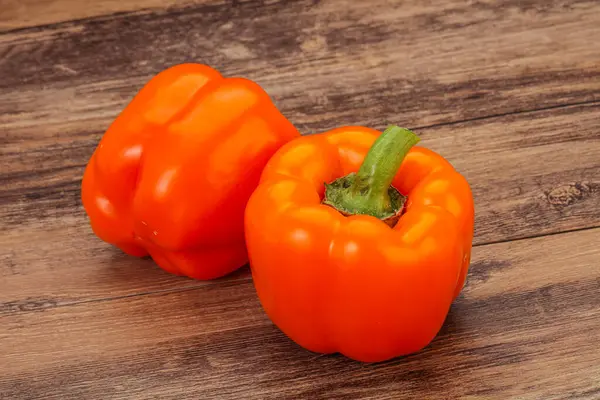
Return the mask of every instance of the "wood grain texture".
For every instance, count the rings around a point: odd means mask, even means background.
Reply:
[[[75,136],[67,135],[64,141],[52,141],[53,135],[38,134],[28,141],[30,148],[20,149],[20,142],[8,143],[4,155],[11,168],[10,172],[3,175],[4,184],[0,196],[3,205],[0,220],[6,228],[5,234],[0,236],[0,247],[11,249],[0,266],[4,282],[0,297],[0,313],[50,307],[61,304],[128,295],[134,293],[194,286],[197,282],[164,274],[150,261],[126,257],[93,235],[80,202],[80,182],[84,165],[93,150],[94,140],[75,131]],[[600,134],[597,123],[600,118],[600,103],[467,122],[419,130],[423,145],[444,155],[470,181],[476,205],[475,244],[480,244],[600,226]],[[56,246],[57,241],[65,245]]]
[[[119,299],[2,316],[0,331],[0,359],[5,367],[0,376],[0,393],[9,398],[77,399],[81,398],[244,399],[347,399],[370,398],[385,399],[466,398],[573,399],[593,399],[599,396],[600,353],[596,345],[600,339],[600,248],[600,228],[583,231],[476,247],[471,272],[464,291],[454,305],[442,331],[430,346],[418,354],[372,365],[353,362],[338,355],[318,356],[299,348],[273,326],[262,312],[249,279],[232,282],[223,282],[190,290]]]
[[[600,37],[600,3],[593,0],[364,1],[336,0],[151,0],[78,2],[73,0],[0,0],[0,399],[198,399],[422,399],[437,398],[600,399],[600,247],[600,53],[593,38]],[[319,356],[297,347],[270,323],[258,304],[247,268],[213,282],[200,282],[165,274],[149,260],[130,259],[93,236],[79,199],[82,171],[104,130],[140,87],[154,74],[171,65],[188,61],[208,63],[225,73],[257,80],[272,96],[279,107],[306,135],[349,123],[381,128],[391,122],[417,129],[423,144],[445,155],[470,181],[476,201],[475,253],[466,288],[454,305],[438,338],[421,353],[377,365],[358,364],[337,355]]]
[[[91,1],[69,0],[52,1],[42,0],[1,0],[0,5],[0,32],[42,25],[54,24],[70,20],[89,18],[102,15],[136,11],[141,12],[153,10],[159,10],[170,7],[209,3],[219,4],[218,0],[113,0],[97,0]]]
[[[393,2],[382,0],[363,2],[344,0],[317,1],[313,0],[231,1],[222,5],[199,5],[162,11],[126,14],[22,30],[0,36],[0,87],[4,98],[11,102],[1,123],[20,126],[42,117],[54,122],[104,117],[105,124],[150,76],[171,65],[189,61],[206,63],[229,75],[240,75],[255,80],[267,89],[284,112],[306,133],[349,123],[381,127],[391,121],[408,126],[420,126],[600,99],[600,54],[589,38],[600,36],[600,4],[595,0],[491,1],[464,2],[444,0]]]

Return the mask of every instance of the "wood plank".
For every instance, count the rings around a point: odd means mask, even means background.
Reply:
[[[160,9],[185,6],[202,3],[208,3],[210,0],[130,0],[126,1],[118,0],[96,0],[92,2],[83,2],[79,0],[2,0],[0,18],[0,32],[5,31],[25,28],[35,26],[60,23],[65,21],[81,19],[126,12],[143,12],[152,9]],[[219,4],[217,0],[211,3]]]
[[[4,227],[0,234],[1,263],[0,274],[3,289],[0,293],[0,314],[52,307],[58,305],[159,290],[170,290],[204,284],[164,274],[151,261],[128,258],[95,237],[92,233],[80,203],[80,183],[83,167],[93,149],[98,135],[80,131],[81,125],[65,121],[59,133],[49,130],[35,131],[28,128],[12,131],[0,154],[10,169],[2,175],[0,222]],[[600,103],[479,120],[418,130],[424,145],[446,156],[471,184],[476,204],[475,245],[600,226],[600,131],[596,128],[600,115]],[[225,279],[238,279],[238,274]]]
[[[29,312],[0,316],[0,393],[6,398],[73,399],[77,398],[252,399],[308,398],[319,399],[369,398],[373,399],[474,398],[569,399],[596,399],[599,393],[600,355],[597,346],[600,336],[600,228],[530,239],[480,246],[474,249],[473,267],[463,294],[457,299],[441,332],[433,343],[418,354],[378,364],[359,364],[337,355],[319,356],[297,347],[272,325],[261,310],[250,281],[224,282],[191,290],[67,306],[38,312]]]
[[[0,60],[5,88],[0,94],[0,155],[2,160],[0,202],[3,286],[9,288],[0,295],[3,310],[8,312],[157,290],[187,287],[196,283],[164,275],[150,263],[121,257],[91,235],[79,201],[79,183],[84,166],[105,127],[153,70],[201,48],[230,71],[260,76],[295,123],[310,132],[341,124],[367,123],[381,128],[385,121],[424,123],[487,115],[491,113],[577,100],[588,101],[596,94],[597,53],[584,46],[579,32],[595,34],[595,2],[547,2],[541,7],[505,2],[500,10],[484,2],[469,8],[457,2],[417,3],[393,10],[383,1],[333,10],[344,3],[273,2],[258,8],[256,2],[229,4],[231,8],[197,8],[89,21],[0,35],[5,57]],[[597,105],[590,105],[422,130],[425,144],[447,156],[471,180],[477,203],[476,244],[491,242],[598,225],[598,152]],[[328,45],[320,50],[307,45],[288,51],[273,40],[287,24],[285,35],[307,28],[304,39],[326,37]],[[535,70],[536,78],[508,79],[524,72],[513,62],[518,52],[536,43],[542,34],[546,39],[526,61],[529,72]],[[406,88],[404,77],[426,77],[404,102],[377,85]],[[507,95],[503,107],[487,94],[467,99],[481,89],[478,73]],[[237,59],[216,43],[238,43],[241,37],[258,58]],[[183,49],[175,45],[190,32],[190,26],[223,33],[215,34],[214,43],[193,34],[186,43],[205,46]],[[86,72],[74,75],[62,67],[52,68],[40,63],[38,57],[58,62],[66,57],[82,65]],[[223,19],[244,20],[249,29],[236,36],[221,25]],[[491,32],[500,40],[502,53],[490,55],[488,61],[478,58],[492,39]],[[568,151],[582,153],[576,158],[559,151],[565,139],[578,141]],[[397,21],[386,34],[370,33],[371,26],[382,30],[387,17]],[[118,51],[119,57],[106,57],[105,41]],[[549,72],[567,64],[573,74]],[[363,61],[379,55],[382,64],[372,65]],[[432,46],[443,52],[434,55],[421,50]],[[398,55],[401,49],[411,56],[411,64]],[[59,276],[64,286],[57,289],[51,280]],[[556,57],[555,49],[564,49],[568,57]],[[527,95],[543,96],[530,105]],[[451,24],[447,20],[461,16],[464,22]],[[55,237],[66,245],[60,248],[52,244]],[[512,129],[517,140],[505,140]],[[295,11],[307,24],[297,24]],[[115,31],[133,39],[115,38]],[[477,73],[472,65],[488,66]],[[450,66],[441,64],[441,59],[453,60]],[[350,39],[363,37],[369,45]],[[546,103],[555,93],[566,93]],[[399,43],[398,37],[414,39]],[[269,45],[281,50],[268,52]],[[73,47],[84,53],[71,54]],[[543,139],[539,147],[533,137]],[[158,63],[146,70],[146,63]],[[181,31],[182,22],[191,23]],[[108,279],[114,273],[120,279]]]
[[[207,63],[228,75],[241,75],[257,81],[267,89],[288,116],[306,132],[348,123],[381,126],[390,121],[409,126],[419,126],[600,99],[600,54],[588,38],[600,36],[600,3],[593,0],[500,1],[486,0],[471,3],[455,0],[414,1],[398,3],[381,0],[362,2],[335,0],[324,2],[309,0],[240,1],[228,0],[222,6],[206,5],[130,14],[72,22],[0,35],[0,88],[10,103],[0,114],[4,124],[33,124],[43,120],[86,119],[117,114],[116,101],[121,107],[150,76],[173,64],[190,61]]]

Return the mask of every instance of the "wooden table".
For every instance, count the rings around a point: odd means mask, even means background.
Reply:
[[[596,0],[363,1],[337,0],[266,1],[120,0],[0,0],[0,399],[415,399],[438,398],[600,399],[600,44],[600,3]],[[361,364],[337,355],[319,356],[299,348],[270,323],[259,305],[247,268],[218,281],[202,282],[167,275],[150,261],[128,257],[93,236],[79,197],[83,169],[108,124],[152,75],[171,65],[191,61],[209,64],[228,76],[241,75],[259,82],[272,96],[282,112],[306,134],[352,123],[381,129],[391,122],[416,129],[425,145],[445,155],[471,183],[476,203],[475,248],[468,282],[436,340],[420,353],[379,364]]]

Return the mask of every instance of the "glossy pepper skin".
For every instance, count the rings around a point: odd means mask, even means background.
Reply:
[[[182,64],[170,68],[158,74],[146,84],[106,131],[88,164],[82,181],[82,200],[94,232],[102,239],[135,256],[150,255],[160,267],[172,273],[199,279],[210,279],[222,276],[244,265],[247,261],[243,227],[243,216],[246,203],[257,184],[264,165],[279,147],[299,134],[277,109],[268,96],[257,84],[243,78],[224,78],[215,69],[199,64]]]
[[[470,260],[474,222],[474,203],[468,183],[443,157],[426,148],[414,147],[408,152],[393,180],[393,186],[408,197],[404,213],[393,228],[371,215],[343,216],[339,211],[322,203],[325,184],[358,170],[367,152],[381,132],[363,127],[344,127],[324,133],[299,138],[283,146],[267,164],[258,187],[250,199],[245,214],[247,244],[254,283],[262,305],[270,319],[295,342],[313,352],[328,353],[339,352],[358,361],[377,362],[418,351],[430,343],[442,326],[452,301],[462,290]]]

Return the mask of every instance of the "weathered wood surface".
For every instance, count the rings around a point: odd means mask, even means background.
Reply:
[[[340,399],[371,398],[384,399],[478,396],[494,398],[552,399],[597,398],[599,394],[600,356],[597,346],[600,336],[600,268],[598,264],[600,228],[531,239],[480,246],[475,249],[472,270],[464,292],[454,305],[442,332],[430,346],[418,354],[384,363],[368,365],[350,361],[338,355],[319,357],[298,347],[272,326],[261,310],[249,279],[218,283],[189,290],[145,295],[55,308],[41,312],[21,312],[2,316],[0,359],[7,361],[0,377],[0,389],[7,398],[77,399],[81,398],[248,399]]]
[[[600,49],[593,38],[600,37],[600,3],[590,0],[504,1],[289,1],[99,0],[90,5],[70,0],[0,1],[0,391],[0,399],[66,398],[327,398],[522,398],[527,399],[600,398],[600,302]],[[79,199],[81,173],[104,129],[149,77],[170,65],[187,61],[207,62],[228,75],[242,75],[258,81],[272,95],[280,108],[306,134],[345,124],[363,124],[381,129],[390,121],[418,129],[424,144],[445,155],[471,182],[477,206],[474,259],[466,289],[454,306],[439,338],[422,353],[378,365],[360,365],[336,356],[317,357],[295,346],[271,325],[260,309],[246,268],[216,282],[199,282],[167,275],[148,260],[129,259],[92,236]]]
[[[84,19],[108,14],[112,15],[119,13],[136,11],[141,12],[150,12],[172,7],[189,6],[195,4],[219,4],[224,2],[217,0],[100,0],[91,1],[69,0],[54,1],[40,0],[2,0],[0,4],[1,8],[0,19],[0,32],[25,28],[35,26],[53,24],[71,20]]]
[[[191,61],[208,63],[229,75],[242,75],[260,82],[276,100],[284,112],[306,132],[332,127],[347,122],[384,126],[389,120],[410,126],[419,126],[600,99],[599,47],[591,39],[600,35],[598,17],[600,5],[596,0],[494,1],[465,2],[444,0],[397,2],[374,0],[366,2],[344,1],[274,1],[230,1],[221,6],[209,4],[163,11],[131,13],[10,32],[0,36],[0,87],[4,102],[11,102],[1,123],[23,127],[22,114],[27,114],[30,125],[42,117],[48,123],[65,123],[65,113],[71,121],[103,118],[103,124],[94,124],[98,131],[150,76],[175,63]]]
[[[600,226],[600,131],[598,127],[600,108],[600,103],[479,120],[419,130],[424,145],[445,155],[470,182],[476,206],[475,244],[481,244]],[[75,138],[52,144],[54,151],[48,153],[38,149],[19,150],[16,146],[9,146],[13,151],[5,155],[15,173],[6,179],[3,209],[0,213],[0,220],[11,233],[5,238],[7,248],[12,249],[1,268],[5,277],[5,284],[0,294],[0,313],[51,307],[57,305],[127,295],[143,291],[164,290],[205,284],[177,278],[163,273],[148,260],[135,260],[125,256],[94,237],[80,203],[80,181],[84,165],[93,150],[94,141],[85,136],[80,146]],[[40,177],[49,175],[50,179],[62,182],[57,185],[42,181]],[[52,141],[41,132],[34,136],[41,142]],[[28,177],[30,187],[23,189],[24,177]],[[56,247],[57,241],[66,245]]]

